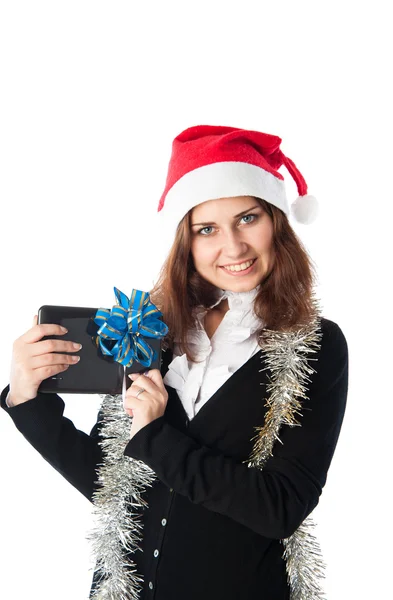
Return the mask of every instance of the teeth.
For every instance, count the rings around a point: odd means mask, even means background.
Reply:
[[[245,263],[241,263],[243,264],[233,266],[225,267],[224,268],[231,271],[240,271],[244,270],[248,268],[252,265],[254,261],[252,260]]]

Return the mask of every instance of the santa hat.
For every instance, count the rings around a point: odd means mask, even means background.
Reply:
[[[185,129],[173,141],[165,188],[158,205],[158,218],[167,231],[169,227],[174,235],[178,224],[188,211],[200,203],[214,199],[238,196],[253,196],[263,199],[281,209],[287,216],[291,216],[299,223],[308,224],[314,221],[318,213],[318,203],[315,197],[307,194],[307,184],[292,160],[285,156],[280,148],[281,138],[270,134],[233,127],[206,125],[198,125]],[[283,164],[296,182],[299,197],[289,207],[283,175],[277,171]]]

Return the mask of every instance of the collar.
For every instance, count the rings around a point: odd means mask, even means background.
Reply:
[[[208,307],[210,309],[217,305],[226,298],[228,298],[228,304],[230,310],[242,310],[244,311],[249,309],[250,303],[252,303],[258,292],[260,288],[260,283],[255,288],[249,291],[241,292],[236,292],[229,290],[225,290],[217,287],[216,300],[213,304]]]
[[[205,330],[203,322],[207,312],[220,303],[223,299],[228,298],[229,311],[233,311],[232,318],[232,328],[226,332],[227,342],[234,342],[238,343],[247,339],[261,326],[261,322],[256,316],[253,309],[253,302],[260,288],[260,283],[254,289],[244,292],[235,292],[218,288],[216,290],[216,298],[213,304],[206,308],[200,305],[194,308],[194,314],[196,317],[196,327],[191,329],[187,334],[189,342],[197,344],[199,348],[206,350],[212,346]],[[177,338],[174,342],[178,342]]]

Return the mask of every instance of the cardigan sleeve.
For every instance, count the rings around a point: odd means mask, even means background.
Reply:
[[[88,499],[92,502],[92,494],[96,487],[97,467],[102,459],[102,450],[98,442],[100,423],[100,417],[89,434],[77,429],[71,420],[63,416],[65,405],[61,397],[54,393],[38,393],[37,397],[24,403],[9,407],[5,401],[9,391],[9,384],[1,393],[0,402],[1,406],[9,415],[17,428],[31,445],[40,453],[43,458]]]
[[[262,470],[227,456],[213,448],[201,444],[188,435],[170,425],[163,415],[139,430],[128,443],[124,451],[125,455],[141,460],[151,467],[162,482],[192,502],[237,521],[257,533],[268,538],[281,539],[289,537],[318,504],[338,439],[345,411],[348,385],[348,349],[346,340],[339,326],[331,321],[324,333],[315,369],[308,390],[309,402],[302,401],[302,416],[296,416],[301,426],[283,425],[279,433],[281,444],[277,440],[273,448],[273,456],[267,460]]]

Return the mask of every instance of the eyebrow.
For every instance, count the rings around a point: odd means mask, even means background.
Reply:
[[[257,205],[255,205],[245,210],[238,214],[234,215],[234,219],[256,208],[262,208],[259,204]],[[207,225],[215,225],[218,223],[212,222],[205,222],[201,223],[195,223],[190,226],[192,227],[202,225],[206,226]]]

